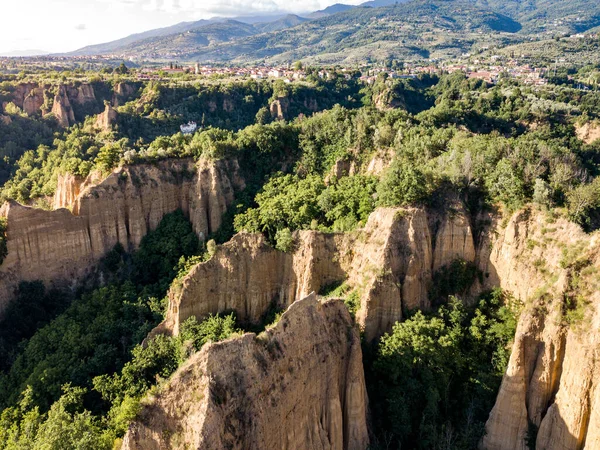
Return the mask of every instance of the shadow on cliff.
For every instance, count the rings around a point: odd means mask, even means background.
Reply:
[[[586,437],[589,418],[588,413],[580,429],[580,438],[572,433],[558,406],[554,401],[554,394],[547,407],[543,412],[539,425],[533,422],[529,416],[527,405],[529,394],[520,401],[515,402],[515,399],[507,399],[501,386],[498,392],[495,404],[486,421],[485,432],[479,444],[479,450],[511,450],[516,449],[531,450],[552,449],[559,448],[564,449],[581,450],[586,447]],[[510,377],[505,374],[501,385],[521,384],[522,380],[515,376]],[[503,404],[510,406],[503,408]]]

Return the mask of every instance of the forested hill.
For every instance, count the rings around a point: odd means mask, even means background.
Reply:
[[[568,33],[585,31],[600,24],[600,5],[597,1],[583,0],[566,1],[562,0],[474,0],[478,6],[501,12],[520,22],[527,33],[547,32],[553,30],[557,32],[564,32]]]
[[[325,63],[350,63],[384,59],[389,57],[407,60],[452,57],[479,47],[512,44],[564,33],[583,32],[600,24],[600,4],[591,0],[576,0],[567,2],[562,0],[414,0],[391,4],[372,2],[356,7],[341,5],[315,13],[305,18],[290,16],[260,23],[248,23],[243,20],[202,21],[173,27],[170,34],[169,28],[141,34],[139,39],[128,39],[82,49],[74,54],[113,54],[132,58],[193,60],[219,62],[249,63],[267,59],[271,62],[287,62],[302,59]]]

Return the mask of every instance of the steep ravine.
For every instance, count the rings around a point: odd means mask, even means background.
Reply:
[[[16,86],[9,97],[10,101],[29,116],[45,116],[52,113],[60,126],[65,128],[75,124],[79,116],[80,120],[91,113],[98,114],[104,109],[104,101],[110,101],[114,107],[133,98],[138,90],[140,84],[131,82],[119,82],[114,87],[106,86],[99,91],[95,89],[93,83],[73,83],[54,86],[43,83],[23,83]],[[5,110],[8,100],[1,105],[0,112]]]
[[[313,231],[300,231],[295,234],[295,251],[284,253],[273,249],[262,235],[241,233],[219,248],[211,259],[194,267],[186,277],[169,294],[169,308],[165,322],[159,327],[160,331],[177,334],[181,323],[191,316],[199,317],[233,309],[243,321],[257,322],[273,303],[283,308],[314,291],[318,292],[332,283],[345,281],[349,287],[358,291],[362,301],[356,319],[364,330],[367,339],[371,340],[390,330],[392,324],[401,319],[403,309],[429,309],[428,291],[432,281],[432,275],[436,270],[458,258],[475,261],[474,241],[467,215],[459,209],[452,214],[438,216],[423,209],[402,209],[384,208],[374,211],[364,229],[349,233],[324,233]]]
[[[493,275],[492,283],[497,283],[527,304],[519,322],[509,364],[493,410],[490,415],[481,447],[489,450],[528,449],[527,440],[538,450],[554,449],[571,450],[600,448],[600,392],[598,385],[600,370],[597,353],[600,339],[600,320],[597,309],[599,298],[598,270],[600,266],[598,235],[586,235],[579,228],[563,219],[551,222],[542,214],[525,211],[514,216],[504,229],[499,229],[486,266]]]
[[[422,209],[381,209],[373,213],[365,229],[349,234],[326,234],[307,231],[297,232],[295,252],[288,254],[273,250],[260,235],[241,234],[219,249],[212,259],[195,267],[180,285],[171,291],[168,317],[158,330],[177,334],[179,322],[193,315],[200,316],[232,309],[249,321],[257,321],[274,300],[284,307],[312,291],[317,291],[333,281],[343,279],[361,293],[361,305],[356,318],[368,339],[380,335],[402,316],[403,307],[429,308],[427,294],[433,271],[459,257],[476,262],[484,275],[484,283],[475,290],[500,286],[524,303],[509,365],[493,410],[490,415],[481,449],[528,449],[527,442],[535,441],[537,449],[571,449],[594,448],[598,447],[600,394],[596,381],[599,370],[596,360],[600,320],[595,308],[598,301],[598,236],[585,235],[580,228],[563,219],[555,219],[547,214],[528,209],[517,213],[507,224],[493,223],[478,244],[476,252],[469,223],[464,213],[449,214],[435,221]]]
[[[294,250],[285,254],[270,247],[262,235],[242,233],[218,248],[210,260],[197,265],[170,290],[167,318],[154,332],[177,334],[181,323],[189,317],[234,310],[241,319],[256,323],[273,304],[288,310],[281,322],[263,338],[251,334],[203,349],[175,374],[130,430],[125,441],[126,448],[161,448],[167,438],[174,449],[177,442],[193,442],[204,448],[221,448],[225,441],[235,448],[243,438],[257,443],[269,438],[276,448],[366,448],[365,415],[367,405],[357,335],[341,302],[318,303],[314,298],[299,300],[342,280],[359,294],[360,305],[355,319],[369,341],[388,331],[408,308],[430,308],[428,294],[434,272],[458,258],[476,263],[484,276],[473,292],[499,285],[524,303],[509,364],[481,444],[481,449],[526,449],[535,440],[537,449],[600,449],[600,398],[597,350],[600,333],[598,272],[600,267],[598,234],[587,235],[569,221],[530,209],[522,210],[505,223],[494,222],[475,240],[468,215],[458,203],[442,215],[423,208],[377,209],[364,228],[348,233],[296,232]],[[44,211],[8,202],[1,211],[8,220],[8,255],[0,268],[0,310],[7,303],[19,281],[41,279],[48,285],[68,285],[83,278],[116,242],[134,249],[148,230],[155,228],[165,214],[180,208],[188,215],[196,232],[203,237],[218,228],[223,212],[233,200],[233,188],[243,186],[235,162],[195,163],[191,160],[125,167],[103,179],[94,174],[86,180],[63,176],[54,200],[55,211]],[[213,395],[216,381],[227,385],[227,402]],[[269,407],[286,420],[284,427],[270,415]],[[310,370],[305,373],[293,365],[300,359]],[[286,412],[290,401],[299,409]],[[264,383],[254,382],[263,370]],[[308,383],[305,374],[319,374]],[[354,393],[348,398],[349,378]]]
[[[7,242],[8,254],[0,267],[0,313],[14,294],[14,290],[20,281],[42,280],[48,286],[73,286],[90,272],[101,258],[119,242],[126,249],[135,249],[148,231],[156,228],[165,214],[181,209],[189,218],[197,234],[203,238],[220,227],[222,215],[234,197],[234,187],[243,187],[236,162],[195,163],[191,160],[165,161],[152,165],[137,165],[117,169],[104,179],[93,173],[86,181],[65,175],[59,182],[54,201],[55,210],[47,211],[9,202],[2,207],[0,214],[7,219]]]

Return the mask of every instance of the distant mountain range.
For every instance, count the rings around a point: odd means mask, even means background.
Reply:
[[[371,60],[399,59],[408,60],[452,57],[479,48],[512,44],[540,38],[547,38],[557,33],[581,32],[600,25],[600,4],[595,0],[372,0],[357,6],[338,4],[301,16],[292,14],[240,17],[229,19],[218,18],[183,23],[132,35],[116,41],[86,47],[69,54],[81,56],[103,54],[129,59],[244,63],[264,61],[275,63],[299,60],[326,63],[355,63]]]
[[[245,24],[253,24],[255,32],[271,32],[296,26],[308,20],[324,17],[351,9],[356,6],[337,3],[319,11],[314,12],[301,17],[297,15],[287,13],[271,15],[242,16],[231,18],[218,18],[188,22],[182,22],[172,26],[150,30],[145,32],[133,34],[121,39],[105,43],[87,46],[67,54],[74,56],[86,56],[108,54],[125,50],[132,47],[132,44],[141,43],[149,43],[150,39],[176,35],[192,31],[198,31],[208,25],[216,23],[236,21]],[[360,6],[386,6],[408,0],[376,0],[366,2]],[[230,28],[235,36],[237,32]]]

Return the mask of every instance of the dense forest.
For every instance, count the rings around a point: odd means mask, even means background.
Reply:
[[[48,290],[41,282],[23,283],[0,323],[0,449],[114,449],[142,404],[189,356],[210,341],[217,341],[251,329],[231,313],[186,321],[177,337],[158,336],[142,344],[149,331],[164,318],[168,289],[196,263],[210,259],[216,247],[240,231],[263,233],[273,247],[285,252],[293,251],[293,231],[349,232],[363,226],[376,207],[417,206],[442,211],[456,199],[464,203],[473,217],[486,210],[508,215],[527,204],[568,217],[589,232],[600,228],[600,141],[585,143],[577,134],[582,126],[599,126],[600,94],[557,83],[536,89],[506,79],[493,86],[458,73],[398,80],[381,75],[373,85],[362,84],[355,74],[335,73],[323,80],[310,71],[307,83],[215,82],[197,84],[147,82],[133,99],[117,107],[119,118],[109,131],[96,129],[91,116],[62,131],[51,119],[33,118],[13,108],[4,110],[11,123],[0,123],[5,182],[1,197],[47,208],[56,189],[58,175],[67,172],[84,177],[97,170],[105,175],[119,165],[152,164],[167,158],[238,161],[247,187],[238,192],[220,230],[201,242],[182,211],[165,216],[158,228],[146,235],[137,251],[117,246],[100,262],[104,280],[92,280],[77,291]],[[459,259],[435,274],[431,294],[433,311],[407,311],[406,319],[375,343],[364,343],[363,349],[373,421],[373,448],[476,449],[506,366],[521,304],[499,288],[473,299],[466,294],[480,273]],[[356,308],[354,294],[339,286],[321,295],[343,297],[352,313]],[[196,119],[200,129],[190,136],[177,132],[179,124]],[[257,332],[278,320],[277,310],[264,317]],[[286,104],[284,118],[272,113],[272,103]],[[383,161],[379,170],[373,169],[372,161]]]

